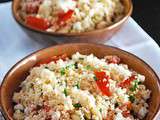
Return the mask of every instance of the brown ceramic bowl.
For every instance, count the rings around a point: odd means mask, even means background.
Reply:
[[[45,59],[55,55],[60,55],[66,53],[69,57],[77,51],[83,54],[89,54],[93,53],[95,55],[100,58],[105,56],[108,55],[116,55],[120,57],[123,63],[125,63],[130,66],[129,67],[138,72],[141,74],[145,75],[146,79],[145,83],[146,87],[152,91],[151,97],[148,102],[149,102],[149,112],[146,117],[145,120],[159,120],[158,117],[158,112],[160,108],[160,83],[159,79],[155,73],[149,65],[148,65],[143,61],[134,55],[131,54],[127,52],[114,47],[97,44],[87,43],[76,43],[72,44],[65,44],[53,46],[45,49],[40,50],[26,57],[12,67],[12,68],[6,75],[3,81],[1,86],[0,97],[1,104],[4,115],[7,120],[11,120],[12,119],[13,111],[13,107],[12,98],[14,91],[16,91],[21,82],[24,80],[27,75],[29,70],[39,61],[43,59]]]
[[[18,11],[20,6],[19,3],[20,5],[21,0],[13,0],[12,7],[12,12],[15,19],[19,24],[25,28],[28,28],[27,33],[30,34],[32,35],[30,36],[38,35],[44,38],[45,40],[47,36],[47,40],[48,39],[56,40],[66,42],[76,42],[78,40],[82,42],[88,42],[86,41],[93,42],[104,42],[102,41],[107,40],[113,36],[113,34],[117,32],[127,20],[130,15],[131,15],[132,11],[132,4],[131,0],[121,0],[123,3],[125,7],[125,13],[123,18],[117,22],[103,29],[96,30],[90,31],[92,32],[75,33],[64,33],[48,32],[34,29],[26,25],[22,19],[21,18]],[[33,32],[30,32],[31,31]]]

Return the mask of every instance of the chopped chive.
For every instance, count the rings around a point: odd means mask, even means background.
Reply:
[[[76,67],[74,66],[76,65],[73,64],[66,66],[66,69],[68,69],[72,67]]]
[[[132,95],[131,96],[130,94],[129,99],[132,103],[135,101],[135,97]]]
[[[135,115],[134,110],[130,110],[130,113],[133,115]]]
[[[133,87],[129,89],[131,90],[129,91],[133,91],[132,92],[136,90],[138,86],[138,81],[136,80],[135,79]]]
[[[41,105],[37,105],[35,109],[37,110],[37,111],[41,109],[43,107]]]
[[[140,82],[139,80],[138,85],[142,84],[141,80]]]
[[[22,110],[21,108],[20,112],[24,113],[24,109]]]
[[[118,107],[119,105],[119,103],[117,101],[115,104],[115,107]]]
[[[63,75],[65,74],[65,69],[63,67],[60,72],[62,76]]]
[[[80,103],[77,103],[73,105],[75,108],[79,108],[82,107]]]
[[[79,58],[79,60],[84,60],[84,58]]]
[[[101,108],[99,110],[102,114],[102,108]]]
[[[93,68],[89,65],[88,64],[85,68],[88,70],[92,70]]]
[[[78,70],[78,63],[76,61],[74,65],[76,70],[77,68]]]
[[[68,96],[67,91],[67,89],[65,87],[64,92],[65,96],[67,97]]]
[[[80,89],[80,86],[78,82],[75,86],[78,88],[76,89]]]
[[[91,119],[87,118],[87,116],[84,116],[84,118],[85,120],[89,120]]]
[[[33,88],[34,88],[34,84],[32,83],[30,83],[30,87]]]
[[[133,88],[130,88],[130,91],[134,92],[136,90],[135,87],[131,87]]]
[[[45,69],[49,69],[46,65],[45,68]]]
[[[67,67],[66,65],[66,69],[70,68],[71,66],[72,65],[68,65]]]
[[[98,80],[96,76],[93,77],[93,78],[96,82]]]

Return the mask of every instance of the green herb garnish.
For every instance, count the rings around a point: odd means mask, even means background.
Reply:
[[[45,69],[49,69],[46,65],[45,68]]]
[[[135,87],[133,87],[129,89],[131,90],[129,91],[133,91],[132,92],[136,90]]]
[[[76,61],[74,65],[76,70],[77,68],[78,70],[78,63]]]
[[[84,116],[84,119],[87,120],[91,120],[86,116]]]
[[[135,97],[132,95],[131,96],[130,94],[129,99],[132,103],[135,101]]]
[[[89,65],[88,64],[85,68],[88,70],[92,70],[94,68],[92,67]]]
[[[64,91],[63,91],[66,97],[68,96],[67,89],[65,87]]]
[[[96,82],[98,80],[96,76],[93,77],[93,78]]]
[[[117,101],[115,104],[115,107],[118,107],[119,105],[119,103]]]
[[[78,82],[75,86],[78,88],[76,89],[80,89],[80,84]]]
[[[68,69],[76,66],[73,64],[66,66],[66,69]]]
[[[139,81],[135,80],[134,82],[133,80],[133,87],[129,89],[132,91],[132,92],[136,90],[139,84],[138,85]]]
[[[138,85],[142,84],[141,80],[140,82],[139,80]]]
[[[63,75],[65,74],[65,68],[62,68],[60,72],[62,76]]]
[[[101,108],[99,110],[102,114],[102,108]]]
[[[134,110],[130,110],[131,115],[135,115]]]
[[[84,58],[79,58],[79,60],[84,60]]]
[[[77,103],[73,105],[75,108],[79,108],[82,107],[80,103]]]

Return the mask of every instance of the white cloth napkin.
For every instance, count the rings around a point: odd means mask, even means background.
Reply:
[[[11,3],[3,3],[5,4],[0,4],[0,84],[2,80],[7,71],[17,62],[24,57],[37,50],[51,45],[50,43],[46,42],[40,42],[33,39],[34,37],[32,36],[27,35],[15,21],[12,16],[11,11]],[[131,18],[129,18],[129,19],[125,24],[121,30],[116,34],[114,36],[110,41],[106,41],[106,43],[104,44],[115,46],[127,51],[128,51],[136,55],[148,63],[155,71],[158,75],[160,78],[160,49],[159,47],[149,35],[143,31],[139,25]],[[35,36],[39,39],[42,39],[38,37],[39,36]]]

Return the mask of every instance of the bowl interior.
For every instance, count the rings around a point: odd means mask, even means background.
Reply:
[[[135,56],[119,49],[117,48],[112,47],[103,45],[93,44],[81,43],[77,43],[75,44],[69,44],[59,45],[44,49],[37,52],[25,58],[14,66],[8,73],[5,77],[3,82],[1,86],[1,103],[3,111],[4,114],[6,118],[11,119],[12,119],[13,111],[13,105],[12,100],[13,92],[17,90],[18,89],[18,85],[24,80],[27,75],[29,70],[40,60],[50,57],[54,55],[60,55],[65,53],[69,56],[78,51],[79,52],[83,54],[89,54],[93,53],[95,55],[100,58],[105,56],[106,55],[116,55],[120,57],[123,63],[129,64],[129,68],[131,68],[136,71],[144,75],[145,75],[146,79],[145,84],[152,92],[150,100],[148,101],[150,106],[149,108],[149,112],[146,117],[145,120],[153,120],[159,109],[160,105],[160,91],[159,80],[158,78],[151,68],[141,60],[139,59]]]
[[[109,31],[111,31],[113,29],[117,30],[117,27],[124,23],[128,18],[131,15],[133,7],[132,4],[131,0],[121,0],[121,1],[123,4],[125,9],[124,10],[124,17],[120,20],[113,24],[105,28],[101,29],[99,29],[87,32],[77,33],[63,33],[49,32],[40,30],[34,29],[31,27],[26,25],[22,19],[21,18],[19,14],[20,4],[21,0],[13,0],[12,8],[12,12],[14,17],[19,24],[26,28],[30,28],[28,29],[38,32],[44,33],[49,35],[60,36],[79,36],[94,35],[96,33],[98,36],[98,33],[103,33]]]

